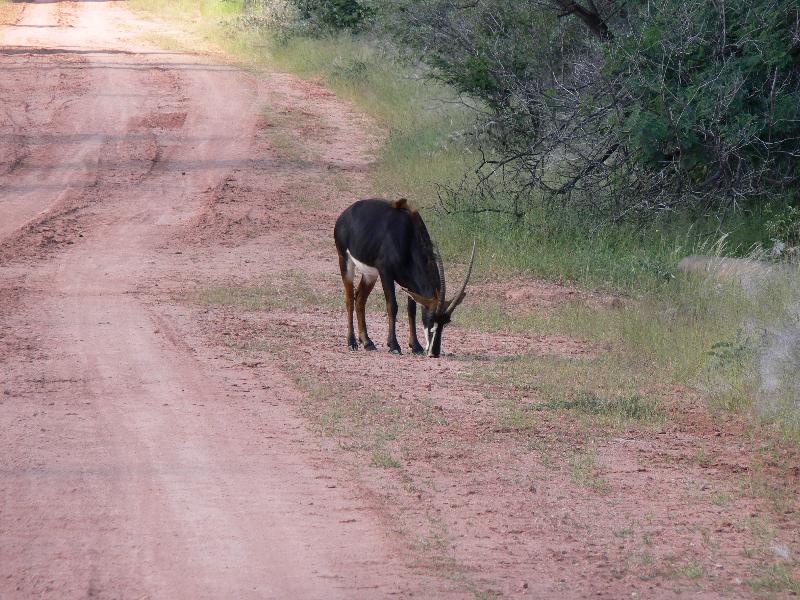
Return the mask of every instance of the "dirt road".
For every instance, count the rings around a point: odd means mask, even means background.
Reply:
[[[344,352],[341,301],[331,231],[336,214],[358,196],[370,193],[370,166],[379,134],[370,122],[318,85],[283,74],[246,72],[208,55],[166,52],[144,42],[167,27],[139,20],[120,2],[41,2],[15,3],[19,20],[0,33],[0,551],[0,598],[160,598],[605,597],[742,597],[795,593],[799,539],[795,458],[756,441],[738,418],[710,414],[686,389],[654,389],[671,413],[667,422],[595,426],[573,411],[537,406],[537,380],[523,386],[512,372],[520,359],[587,361],[604,349],[564,336],[491,334],[455,325],[448,332],[444,360]],[[532,281],[476,284],[474,297],[511,309],[539,310],[588,296],[582,291]],[[373,339],[383,339],[383,320],[378,308],[369,316]]]
[[[225,179],[239,171],[267,179],[283,165],[267,147],[258,148],[258,124],[267,93],[289,96],[294,92],[287,80],[260,81],[238,70],[148,48],[136,39],[144,27],[118,2],[25,2],[21,20],[2,34],[2,170],[0,174],[0,241],[5,260],[0,275],[2,294],[0,433],[0,596],[4,598],[347,598],[410,593],[425,585],[424,578],[410,576],[383,528],[352,490],[338,484],[340,474],[306,432],[291,406],[293,389],[277,371],[265,390],[251,378],[199,361],[170,322],[144,299],[152,289],[186,286],[186,281],[235,268],[212,257],[183,259],[174,236],[190,239]]]

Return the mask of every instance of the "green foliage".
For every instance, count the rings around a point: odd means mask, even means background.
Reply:
[[[547,80],[549,73],[564,65],[550,50],[552,44],[579,44],[580,38],[575,27],[559,30],[556,11],[542,10],[540,2],[480,2],[458,4],[445,0],[402,0],[382,3],[382,24],[399,41],[402,48],[433,67],[435,76],[459,91],[470,94],[492,106],[505,106],[520,100],[515,95],[514,82],[522,80]]]
[[[797,184],[797,159],[800,148],[800,70],[797,21],[800,10],[795,0],[729,0],[724,3],[677,0],[661,0],[640,8],[634,30],[607,47],[604,76],[619,83],[629,107],[618,123],[621,139],[640,164],[656,171],[669,164],[671,175],[693,191],[721,190],[729,198],[780,192]]]
[[[302,19],[315,25],[321,30],[338,31],[345,30],[355,31],[361,28],[372,14],[371,10],[362,3],[356,0],[291,0],[292,4],[296,6]]]
[[[800,142],[800,7],[795,0],[728,0],[723,3],[704,0],[604,1],[576,3],[595,11],[606,36],[574,13],[565,15],[563,3],[543,0],[454,2],[450,0],[400,0],[383,12],[396,39],[432,68],[434,76],[484,104],[471,142],[481,157],[475,175],[447,192],[454,210],[494,211],[519,215],[545,204],[569,206],[617,220],[650,219],[658,213],[686,206],[696,213],[733,212],[767,201],[786,205],[798,192]]]
[[[713,370],[722,369],[729,369],[738,372],[744,371],[749,365],[755,353],[752,343],[743,333],[740,328],[733,340],[727,340],[714,343],[708,352],[709,360],[709,368]]]
[[[766,219],[764,225],[765,230],[771,240],[788,245],[790,247],[800,247],[800,208],[793,205],[786,205],[774,204],[766,207],[765,214]]]

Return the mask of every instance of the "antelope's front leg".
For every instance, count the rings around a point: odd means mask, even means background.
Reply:
[[[402,354],[401,350],[396,338],[396,320],[398,309],[395,293],[395,287],[393,278],[388,277],[381,273],[381,280],[386,300],[388,323],[387,345],[391,353],[396,354]]]
[[[409,297],[407,306],[407,310],[409,325],[409,346],[413,354],[418,355],[424,354],[424,350],[418,340],[416,329],[416,308],[417,304],[413,299]]]

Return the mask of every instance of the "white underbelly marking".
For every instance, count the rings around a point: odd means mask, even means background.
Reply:
[[[362,274],[362,275],[371,279],[373,278],[377,278],[379,274],[378,270],[363,263],[354,258],[348,248],[347,252],[347,256],[348,260],[352,262],[358,272]]]

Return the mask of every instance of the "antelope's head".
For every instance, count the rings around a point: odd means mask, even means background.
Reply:
[[[474,241],[466,277],[458,292],[449,300],[446,299],[446,284],[443,263],[438,251],[434,246],[434,258],[439,277],[440,287],[436,296],[431,299],[414,296],[416,301],[422,305],[422,320],[427,346],[425,355],[435,358],[440,357],[441,349],[442,335],[444,327],[450,323],[453,312],[463,301],[466,296],[466,289],[470,278],[474,263],[476,245]]]

